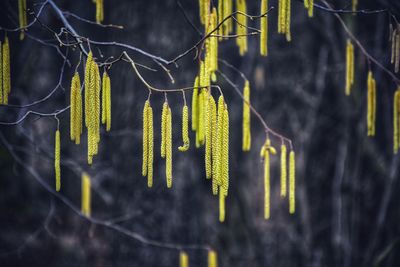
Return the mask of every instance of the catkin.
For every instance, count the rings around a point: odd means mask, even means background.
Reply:
[[[216,251],[212,250],[209,250],[208,253],[208,267],[217,267],[218,265],[217,255]]]
[[[226,196],[228,195],[229,183],[229,113],[227,108],[225,104],[223,123],[222,150],[221,154],[222,153],[221,157],[222,157],[221,169],[222,187],[224,195]]]
[[[276,151],[275,148],[271,146],[271,142],[269,138],[267,138],[264,145],[261,149],[260,155],[264,160],[264,218],[269,220],[270,216],[270,154],[276,155]]]
[[[190,145],[189,135],[188,130],[189,126],[188,111],[188,106],[186,105],[184,105],[182,109],[182,135],[183,145],[178,147],[178,150],[182,152],[186,151],[189,149]]]
[[[216,179],[216,169],[217,141],[217,137],[218,133],[216,129],[217,129],[217,110],[216,103],[213,97],[211,95],[210,99],[211,113],[211,126],[212,124],[211,133],[211,148],[212,168],[212,189],[213,195],[217,195],[218,193],[218,183]]]
[[[236,43],[239,48],[239,51],[240,55],[244,55],[247,51],[247,18],[245,15],[241,14],[237,14],[237,21],[238,21],[236,29],[236,33],[238,36],[236,39]],[[244,0],[237,0],[236,3],[237,11],[242,13],[247,14],[247,10],[246,1]]]
[[[8,104],[8,96],[11,90],[10,66],[10,50],[8,37],[5,37],[5,39],[2,45],[2,64],[3,84],[3,104]]]
[[[308,15],[310,18],[313,17],[314,4],[314,0],[307,0],[309,1],[308,4]]]
[[[0,105],[3,104],[3,65],[2,52],[3,54],[2,47],[2,43],[0,40]]]
[[[82,214],[88,217],[90,217],[91,211],[91,179],[87,173],[82,173],[81,180],[82,180],[81,197],[81,210]]]
[[[286,38],[287,41],[291,41],[291,32],[290,28],[291,20],[291,0],[279,0],[278,6],[279,4],[278,17],[278,24],[277,22],[278,28],[278,33],[284,34]]]
[[[180,254],[180,267],[189,267],[189,258],[187,253],[183,251],[181,251]]]
[[[25,32],[27,24],[27,7],[26,0],[18,0],[19,19],[19,27],[21,28],[20,35],[20,40],[23,40],[25,35]]]
[[[147,176],[148,166],[148,147],[149,143],[148,138],[148,126],[149,122],[148,117],[148,109],[150,104],[148,100],[145,103],[143,111],[143,150],[142,169],[142,176]]]
[[[58,129],[57,128],[55,135],[55,178],[56,190],[57,192],[60,191],[61,185],[61,180],[60,161],[60,133]]]
[[[400,94],[400,87],[398,87],[394,95],[393,104],[393,133],[394,143],[393,147],[394,151],[394,154],[398,154],[397,153],[399,149],[400,141]]]
[[[221,223],[225,221],[225,194],[224,194],[222,189],[220,187],[219,194],[219,220]]]
[[[163,105],[162,111],[161,122],[161,157],[164,158],[165,158],[166,154],[166,129],[168,112],[169,106],[168,108],[168,103],[166,100]]]
[[[198,94],[199,88],[198,90],[199,84],[199,76],[196,76],[194,84],[194,87],[192,95],[192,130],[195,131],[197,130],[198,118]]]
[[[243,108],[242,129],[242,150],[245,151],[250,151],[251,145],[251,132],[250,105],[249,107],[250,101],[250,87],[249,82],[250,81],[246,80],[243,92],[244,99],[243,100]]]
[[[376,114],[376,83],[375,79],[374,79],[371,71],[368,72],[367,87],[367,92],[368,90],[367,99],[367,125],[368,131],[367,135],[370,136],[374,136],[375,134]]]
[[[79,73],[75,72],[71,82],[70,103],[70,137],[72,141],[75,141],[75,144],[80,144],[80,136],[82,132],[82,100],[80,88],[80,80]]]
[[[260,32],[261,30],[260,37],[260,52],[261,56],[267,56],[268,54],[268,18],[266,15],[260,18]],[[268,10],[268,0],[261,0],[261,8],[260,15],[265,14]]]
[[[95,1],[96,7],[96,21],[97,23],[101,23],[104,19],[104,0],[97,0]]]
[[[295,153],[292,149],[289,154],[289,213],[291,214],[295,213]]]
[[[285,144],[282,144],[281,147],[281,157],[280,161],[281,169],[280,184],[281,188],[280,193],[281,197],[286,197],[287,191],[287,149]]]
[[[166,152],[166,175],[167,187],[170,188],[172,187],[172,113],[170,108],[168,108],[167,118],[166,125],[166,142],[165,146]]]
[[[105,88],[106,92],[105,94],[106,100],[106,131],[110,131],[111,127],[111,80],[108,74],[106,76],[106,84]]]
[[[357,11],[358,0],[352,0],[352,11],[355,12]]]
[[[224,125],[223,124],[225,103],[224,102],[224,98],[221,94],[218,101],[217,120],[217,126],[213,129],[217,131],[216,137],[215,152],[215,161],[213,161],[215,165],[214,172],[213,174],[218,185],[222,186],[222,153],[223,139],[223,135]]]
[[[212,104],[213,98],[211,94],[207,96],[206,103],[206,114],[205,118],[206,122],[205,145],[205,163],[206,177],[207,179],[211,178],[212,174],[212,126],[213,128],[212,121]]]
[[[353,83],[354,83],[354,49],[353,45],[350,40],[350,39],[347,40],[346,53],[346,80],[345,93],[348,97],[350,95]]]

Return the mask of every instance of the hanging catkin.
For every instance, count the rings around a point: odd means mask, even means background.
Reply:
[[[357,11],[358,0],[352,0],[352,11],[355,12]]]
[[[280,186],[281,187],[280,194],[281,197],[286,197],[287,191],[287,149],[285,144],[282,144],[281,147],[281,156],[280,163],[281,167]]]
[[[271,146],[271,142],[269,138],[267,138],[264,145],[261,149],[260,155],[264,160],[264,218],[269,220],[270,216],[270,153],[274,155],[276,154],[276,152],[275,148]]]
[[[251,132],[250,105],[249,107],[250,101],[250,87],[248,79],[247,81],[246,79],[243,91],[244,100],[243,98],[243,108],[242,129],[242,150],[245,151],[250,151],[251,145]]]
[[[153,164],[154,152],[153,148],[154,144],[153,137],[153,112],[149,100],[147,100],[144,107],[143,114],[143,151],[142,174],[143,176],[147,176],[148,180],[148,187],[152,187],[153,183]]]
[[[10,50],[8,37],[5,37],[5,39],[2,45],[2,64],[3,84],[3,104],[7,105],[8,103],[8,97],[11,90],[10,66]]]
[[[291,214],[295,213],[295,153],[292,149],[289,154],[289,213]]]
[[[165,146],[166,152],[166,175],[167,187],[170,188],[172,187],[172,113],[170,108],[168,108],[166,126],[166,142]]]
[[[183,251],[180,251],[180,267],[189,267],[189,258],[187,253]]]
[[[268,18],[266,15],[260,18],[260,32],[261,30],[260,37],[260,52],[261,56],[267,56],[268,54]],[[268,0],[261,0],[261,8],[260,15],[261,15],[265,14],[268,10]]]
[[[247,51],[247,16],[246,16],[242,14],[247,14],[247,11],[246,0],[237,0],[236,2],[237,12],[241,12],[236,15],[237,22],[236,27],[237,30],[236,33],[238,36],[236,39],[236,43],[239,48],[239,51],[240,55],[244,55]]]
[[[212,250],[209,250],[208,253],[208,267],[217,267],[218,265],[217,255],[216,251]]]
[[[82,214],[86,216],[86,217],[90,217],[91,211],[91,179],[88,174],[84,172],[81,177],[82,182],[81,193],[81,210]]]
[[[367,135],[370,136],[374,136],[375,134],[376,114],[376,82],[371,71],[368,72],[367,87],[367,129],[368,127]]]
[[[188,106],[186,105],[184,105],[182,109],[182,135],[183,145],[178,147],[178,150],[182,152],[184,152],[188,150],[190,146],[190,143],[188,130],[189,126],[188,111]]]
[[[80,88],[80,80],[79,73],[75,72],[71,82],[70,103],[70,136],[72,141],[75,141],[75,144],[80,144],[80,138],[82,131],[82,100]]]
[[[162,111],[161,122],[161,157],[164,158],[165,158],[166,154],[166,130],[168,111],[168,103],[166,100],[163,105]]]
[[[3,104],[3,65],[2,52],[3,54],[2,47],[2,43],[0,40],[0,105]]]
[[[394,143],[393,148],[394,154],[398,154],[397,153],[399,149],[400,141],[400,87],[398,87],[394,95],[393,104],[393,135]]]
[[[20,35],[20,40],[23,40],[24,38],[26,28],[27,24],[27,7],[26,0],[18,0],[19,20],[19,27],[21,28]]]
[[[101,118],[102,124],[106,124],[106,130],[109,131],[111,127],[111,83],[110,78],[107,72],[104,69],[102,80],[102,113],[101,111],[102,116]]]
[[[225,221],[225,196],[222,189],[220,187],[219,194],[219,220],[221,223]]]
[[[211,164],[212,170],[212,189],[213,195],[217,195],[218,193],[218,183],[216,179],[217,178],[215,174],[216,172],[216,162],[217,136],[218,134],[217,129],[217,110],[216,103],[213,97],[210,94],[210,99],[211,113],[210,118],[211,116],[211,126],[212,124],[211,131],[211,158],[212,166]]]
[[[213,129],[212,120],[212,104],[213,98],[211,94],[210,93],[207,97],[206,102],[206,114],[205,118],[206,122],[205,145],[205,163],[206,177],[207,179],[211,178],[212,174],[212,127]]]
[[[97,23],[101,23],[104,19],[104,0],[97,0],[95,1],[96,7],[96,21]]]
[[[192,130],[195,131],[197,130],[198,118],[198,94],[199,88],[198,90],[199,84],[199,76],[196,76],[194,84],[194,87],[192,95]]]
[[[222,150],[222,157],[221,162],[222,160],[221,168],[222,186],[223,192],[226,197],[228,195],[229,183],[229,114],[227,106],[225,104],[224,113],[223,123]]]
[[[279,0],[278,21],[278,33],[284,34],[286,37],[287,41],[291,41],[291,32],[290,28],[291,20],[290,15],[291,17],[291,0]]]
[[[218,126],[214,127],[214,131],[217,131],[216,136],[216,140],[214,156],[215,160],[214,159],[213,164],[215,164],[215,168],[213,170],[213,175],[218,185],[222,186],[222,148],[223,144],[224,120],[224,107],[225,109],[224,97],[221,95],[218,100],[217,121],[217,125]]]
[[[350,40],[350,39],[347,40],[346,53],[346,80],[345,93],[347,96],[350,95],[353,83],[354,83],[354,49],[353,45]]]
[[[400,60],[400,27],[398,24],[397,26],[397,33],[394,38],[395,38],[395,71],[397,73],[399,72]]]
[[[57,128],[55,135],[55,176],[56,192],[60,191],[61,185],[61,180],[60,161],[60,133],[58,129]]]

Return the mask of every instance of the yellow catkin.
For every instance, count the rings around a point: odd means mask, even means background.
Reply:
[[[393,104],[393,141],[394,139],[393,148],[394,154],[397,154],[399,148],[400,140],[400,135],[399,137],[400,131],[400,115],[399,117],[400,109],[400,88],[399,86],[394,95]]]
[[[310,18],[313,17],[314,4],[314,0],[307,0],[309,1],[308,6],[308,15]]]
[[[375,128],[376,120],[375,122],[376,114],[376,83],[371,71],[368,72],[367,87],[367,92],[368,90],[367,97],[367,125],[368,131],[367,135],[370,136],[374,136],[375,134]]]
[[[194,87],[192,95],[192,117],[192,130],[195,131],[197,130],[198,118],[198,96],[199,78],[200,77],[196,76],[194,84]]]
[[[265,145],[264,144],[265,149],[263,153],[264,161],[264,218],[269,220],[270,216],[270,153],[269,151],[270,141],[268,138]]]
[[[8,104],[8,96],[11,90],[10,66],[10,50],[8,37],[5,37],[5,39],[2,45],[2,64],[3,84],[3,104]]]
[[[292,149],[289,154],[289,212],[290,214],[294,214],[295,212],[295,153]]]
[[[206,101],[206,114],[205,118],[206,122],[205,132],[206,130],[205,137],[205,163],[206,177],[207,179],[211,178],[212,174],[212,126],[213,128],[212,121],[212,103],[213,99],[212,95],[208,95]]]
[[[166,152],[166,175],[167,187],[170,188],[172,187],[172,113],[170,108],[168,108],[167,118],[166,125],[166,142],[165,146]]]
[[[216,136],[215,152],[213,164],[215,164],[215,167],[213,171],[214,172],[213,174],[218,185],[222,185],[222,168],[221,170],[222,162],[222,154],[223,136],[223,132],[224,126],[223,128],[224,108],[225,104],[224,102],[224,98],[221,94],[218,101],[217,120],[217,125],[218,126],[214,127],[214,131],[217,131]]]
[[[280,191],[280,196],[282,197],[286,197],[287,191],[287,149],[285,144],[282,144],[281,147],[281,153],[280,166],[281,164],[280,186],[281,190]]]
[[[263,56],[267,56],[268,54],[268,17],[266,16],[260,18],[260,32],[261,30],[260,37],[260,54]],[[268,0],[261,0],[261,4],[260,15],[265,14],[268,10]]]
[[[104,19],[104,0],[97,0],[95,1],[96,7],[96,21],[97,23],[101,23]]]
[[[88,217],[90,217],[91,213],[91,180],[90,176],[86,173],[82,173],[81,180],[82,180],[81,195],[81,210],[82,214]]]
[[[218,193],[218,183],[216,179],[216,170],[217,142],[217,112],[216,103],[213,97],[210,97],[211,115],[211,126],[212,124],[211,133],[211,142],[212,172],[212,189],[213,195],[217,195]]]
[[[208,267],[217,267],[218,265],[217,255],[216,251],[212,250],[209,250],[208,253]]]
[[[82,131],[82,100],[80,88],[80,78],[78,72],[75,72],[71,82],[70,103],[70,136],[72,141],[75,141],[75,144],[80,144],[80,138]]]
[[[348,97],[350,95],[352,86],[354,82],[354,48],[350,40],[348,38],[347,42],[346,51],[346,80],[345,93]]]
[[[222,160],[221,167],[222,187],[224,195],[226,196],[228,195],[229,183],[229,113],[227,108],[225,105],[223,123],[222,150],[221,154]]]
[[[181,251],[180,254],[180,267],[189,267],[189,258],[187,253],[183,251]]]
[[[166,100],[163,105],[162,111],[161,122],[161,157],[164,158],[165,158],[166,154],[166,129],[168,112],[169,106],[168,108],[168,103]]]
[[[199,96],[198,109],[199,109],[198,118],[198,125],[197,136],[198,141],[196,145],[199,147],[203,145],[204,145],[205,137],[205,123],[206,109],[205,111],[207,96],[207,89],[203,88]]]
[[[19,19],[19,25],[21,29],[20,34],[20,40],[23,40],[25,35],[25,28],[27,25],[27,7],[26,0],[18,0]]]
[[[101,98],[102,103],[101,118],[101,122],[102,124],[106,124],[107,117],[106,114],[107,116],[106,110],[107,112],[107,104],[106,91],[107,91],[106,87],[107,81],[106,83],[107,77],[108,75],[106,71],[103,72],[102,81],[102,100]]]
[[[358,0],[352,0],[352,10],[353,12],[357,11]]]
[[[285,0],[287,1],[286,5],[286,9],[285,28],[286,32],[285,33],[286,39],[289,43],[291,40],[291,0]]]
[[[186,105],[184,105],[182,109],[182,135],[183,145],[178,147],[178,150],[182,152],[184,152],[188,150],[190,146],[190,143],[188,130],[189,126],[188,111],[188,106]]]
[[[105,96],[106,98],[106,131],[110,131],[111,127],[111,105],[112,107],[111,100],[111,80],[109,76],[107,74],[106,79],[106,84],[105,88],[106,92]]]
[[[250,101],[250,87],[248,79],[247,81],[246,79],[243,94],[244,98],[243,103],[243,107],[242,128],[242,150],[245,151],[250,151],[251,145],[251,130],[250,105],[249,107]]]
[[[143,149],[142,168],[142,176],[147,176],[148,166],[148,142],[149,144],[148,137],[148,126],[149,122],[148,117],[148,109],[150,104],[148,100],[145,103],[143,110],[143,141],[142,139],[143,145]]]
[[[3,65],[2,52],[3,54],[2,47],[2,43],[0,40],[0,105],[3,104]]]
[[[244,55],[247,51],[247,18],[246,16],[241,14],[237,14],[237,21],[238,21],[236,29],[237,29],[236,35],[237,33],[238,37],[236,39],[236,43],[239,48],[239,51],[240,55]],[[242,13],[247,14],[247,10],[246,1],[244,0],[237,0],[236,3],[237,11]]]
[[[101,81],[100,75],[99,68],[96,62],[92,60],[92,73],[93,77],[91,86],[93,87],[92,91],[93,97],[91,101],[92,108],[93,112],[92,117],[93,115],[92,122],[92,131],[93,133],[91,137],[92,139],[92,144],[93,148],[92,150],[93,156],[98,154],[98,145],[100,141],[100,118],[101,120],[100,107]]]
[[[147,159],[148,165],[147,177],[148,179],[148,187],[152,187],[153,183],[153,170],[154,150],[154,143],[153,118],[153,113],[152,108],[149,104],[148,111],[148,161]]]
[[[221,223],[225,221],[225,196],[222,189],[220,187],[219,194],[219,220]]]
[[[60,133],[58,129],[57,128],[55,135],[55,178],[56,190],[57,192],[60,191],[61,185],[61,179],[60,160]]]

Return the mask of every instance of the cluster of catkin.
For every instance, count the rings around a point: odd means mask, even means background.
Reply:
[[[208,267],[217,267],[218,265],[217,253],[213,250],[209,250],[208,253]],[[180,262],[179,266],[182,267],[189,267],[189,258],[188,254],[184,251],[180,251],[179,258],[179,262]]]
[[[91,211],[91,180],[90,176],[87,173],[83,172],[81,178],[82,182],[81,191],[81,210],[82,214],[88,217],[90,217]]]
[[[246,0],[237,0],[236,3],[237,12],[241,12],[236,15],[237,24],[236,27],[236,33],[238,37],[236,39],[236,43],[239,48],[239,51],[240,55],[244,55],[247,51],[248,50],[247,39],[247,18],[248,17],[243,14],[247,14],[247,9]]]
[[[390,34],[391,48],[391,64],[394,64],[394,68],[396,73],[398,73],[400,65],[400,24],[396,24],[396,25],[393,30],[393,28],[392,24],[390,24],[391,28]]]
[[[291,31],[290,27],[291,23],[291,0],[279,0],[278,22],[278,33],[286,35],[285,36],[287,41],[291,41]],[[304,3],[308,2],[306,0]]]
[[[6,36],[2,44],[0,41],[0,104],[8,105],[8,100],[11,89],[10,65],[10,52],[9,41],[7,37]]]
[[[272,146],[269,138],[267,138],[260,152],[260,156],[264,161],[264,218],[269,220],[270,216],[270,211],[271,207],[270,202],[271,195],[270,166],[270,155],[277,155],[276,149]],[[295,154],[292,149],[289,154],[289,213],[292,214],[295,212]],[[281,145],[280,166],[280,185],[281,187],[280,194],[282,198],[287,197],[287,149],[284,143]]]
[[[350,95],[352,87],[354,83],[354,47],[350,40],[350,39],[347,40],[346,51],[346,66],[345,93],[348,97]]]
[[[304,6],[308,11],[308,15],[309,17],[313,17],[314,4],[314,0],[304,0]],[[356,0],[352,0],[354,1]]]
[[[27,24],[27,5],[26,0],[18,0],[18,1],[19,27],[21,28],[20,35],[20,40],[23,40],[25,35],[25,32]]]
[[[231,0],[219,0],[218,3],[218,23],[220,23],[225,19],[226,19],[219,29],[220,41],[222,38],[222,36],[226,36],[233,32],[233,22],[232,18],[227,19],[226,18],[230,16],[232,14],[233,10],[233,1]]]
[[[251,125],[250,98],[250,87],[248,79],[247,81],[246,79],[243,91],[243,108],[242,129],[242,150],[245,151],[250,151],[251,147]]]
[[[400,146],[400,85],[395,92],[393,102],[393,140],[394,138],[393,146],[394,154],[397,154]]]
[[[376,115],[376,82],[371,71],[368,72],[367,85],[367,130],[368,128],[367,135],[370,136],[375,136]]]
[[[104,0],[92,0],[96,7],[96,21],[97,23],[101,23],[104,19]]]
[[[268,54],[268,17],[265,15],[260,18],[260,55],[263,56],[267,56]],[[268,9],[268,0],[261,0],[260,16],[261,15],[263,15],[267,13]]]

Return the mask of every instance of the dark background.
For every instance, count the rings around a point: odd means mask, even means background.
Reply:
[[[263,220],[263,175],[259,152],[265,137],[261,124],[252,116],[252,149],[250,153],[241,153],[241,132],[242,100],[222,77],[217,77],[229,107],[231,120],[230,157],[230,193],[227,199],[227,218],[224,224],[218,223],[218,199],[212,195],[210,182],[205,179],[202,149],[194,150],[194,133],[190,134],[191,146],[190,152],[180,153],[176,148],[181,144],[180,123],[182,96],[179,92],[168,96],[173,115],[174,178],[172,190],[168,190],[165,184],[164,161],[159,158],[160,128],[159,121],[163,94],[153,94],[152,104],[155,115],[155,181],[152,189],[147,189],[147,180],[141,176],[142,130],[142,109],[148,92],[127,63],[119,62],[109,70],[112,84],[112,131],[102,133],[99,155],[95,157],[93,167],[86,164],[86,137],[81,146],[75,146],[69,139],[69,111],[60,115],[62,171],[62,190],[57,197],[45,188],[54,188],[54,135],[57,125],[54,117],[29,116],[21,123],[11,126],[0,125],[0,266],[178,266],[179,245],[210,246],[218,252],[219,266],[400,266],[400,221],[398,168],[399,160],[392,153],[392,100],[396,86],[388,75],[372,65],[377,84],[377,132],[374,138],[367,137],[366,120],[366,95],[367,61],[359,49],[355,49],[356,70],[354,87],[351,97],[344,96],[346,34],[333,14],[316,8],[314,18],[309,19],[301,1],[292,0],[292,42],[288,43],[276,32],[277,8],[269,13],[269,54],[267,58],[259,57],[258,37],[249,37],[249,52],[241,58],[234,40],[224,41],[220,46],[219,55],[244,73],[250,80],[252,102],[271,128],[291,139],[296,152],[297,166],[296,215],[288,215],[288,201],[279,197],[279,156],[272,159],[272,208],[270,221]],[[37,23],[29,29],[25,40],[19,41],[19,32],[10,32],[12,88],[9,104],[27,104],[47,96],[57,84],[64,61],[56,49],[68,54],[69,63],[62,73],[62,84],[49,99],[29,108],[0,107],[0,122],[14,122],[30,110],[51,113],[68,105],[70,80],[79,59],[79,51],[60,47],[49,30]],[[104,28],[66,17],[79,35],[98,41],[116,41],[134,46],[169,60],[193,46],[200,36],[189,24],[175,0],[157,1],[105,0],[105,24],[123,25],[125,29]],[[373,14],[341,15],[357,38],[375,58],[390,70],[389,12]],[[158,71],[140,70],[147,81],[159,88],[169,88],[191,86],[197,71],[197,63],[192,52],[178,62],[179,66],[167,65],[176,81],[173,86],[165,72],[151,59],[138,53],[126,50],[135,61]],[[80,175],[83,170],[92,176],[92,222],[74,212],[80,209]],[[58,7],[94,21],[95,8],[91,0],[71,1],[54,0]],[[5,28],[18,28],[17,1],[1,0],[0,5],[0,27]],[[400,3],[394,0],[360,1],[359,9],[387,9],[400,20]],[[46,6],[39,20],[57,33],[63,25],[51,6]],[[91,46],[97,58],[118,57],[124,49],[114,46]],[[189,20],[199,28],[198,1],[180,1]],[[206,266],[207,251],[200,249],[186,249],[190,257],[190,266]],[[237,73],[220,64],[220,70],[242,89],[243,81]],[[248,0],[248,13],[259,14],[259,1]],[[336,9],[350,9],[350,1],[331,1]],[[132,232],[163,245],[155,246],[131,237]],[[41,1],[28,0],[28,8],[36,11]],[[167,243],[174,243],[174,248],[162,248]],[[248,21],[251,26],[258,27],[258,21]],[[273,139],[273,144],[278,148],[281,141]],[[123,233],[110,226],[124,227]],[[269,5],[276,7],[278,2],[273,0]],[[6,33],[0,30],[1,40]]]

